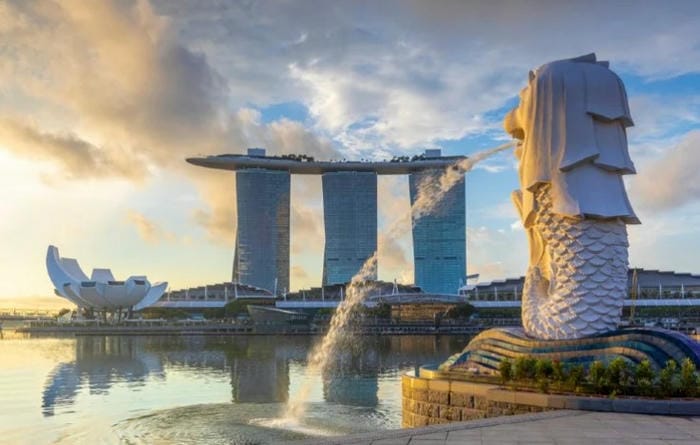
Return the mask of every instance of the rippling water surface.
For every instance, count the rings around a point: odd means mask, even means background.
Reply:
[[[333,361],[333,368],[321,375],[314,375],[309,408],[299,423],[291,424],[278,420],[286,402],[303,383],[307,352],[318,338],[304,336],[188,337],[154,336],[114,336],[34,337],[14,335],[5,331],[0,339],[0,443],[33,445],[46,443],[161,444],[260,444],[300,439],[312,436],[335,435],[400,427],[401,413],[400,376],[420,364],[440,362],[466,345],[467,337],[422,336],[362,337],[347,341]]]

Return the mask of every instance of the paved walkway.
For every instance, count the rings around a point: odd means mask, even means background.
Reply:
[[[298,445],[337,444],[368,445],[441,445],[464,444],[513,445],[517,444],[548,445],[640,445],[663,444],[700,444],[700,417],[677,417],[631,414],[563,410],[540,413],[503,417],[409,429],[396,430],[294,442]]]

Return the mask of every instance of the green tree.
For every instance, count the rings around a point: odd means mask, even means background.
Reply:
[[[561,361],[555,359],[552,363],[552,380],[559,384],[563,383],[566,379],[566,375],[564,367]]]
[[[553,368],[551,359],[538,359],[535,363],[535,376],[537,380],[539,390],[543,392],[548,392],[549,386],[549,380],[553,373]]]
[[[535,376],[538,380],[543,379],[548,379],[552,376],[553,372],[553,365],[551,360],[545,358],[536,360],[535,367]]]
[[[225,317],[226,316],[225,309],[226,308],[206,308],[201,311],[205,319],[221,319]]]
[[[644,359],[636,366],[634,376],[634,382],[637,387],[637,392],[643,396],[651,396],[653,393],[653,387],[655,375],[654,371],[652,368],[651,363],[648,359]]]
[[[680,378],[680,387],[681,395],[688,397],[696,397],[698,390],[698,377],[695,364],[690,358],[686,357],[681,363]]]
[[[58,319],[66,314],[71,312],[71,310],[67,308],[64,308],[60,309],[57,315]]]
[[[471,315],[475,313],[475,307],[468,303],[460,303],[449,309],[446,314],[446,318],[451,319],[468,319]]]
[[[247,313],[247,307],[248,303],[243,300],[239,299],[234,299],[236,300],[231,301],[225,305],[224,310],[225,308],[225,315],[230,317],[234,317],[238,315]]]
[[[391,305],[387,303],[381,303],[376,306],[372,308],[366,308],[365,313],[367,316],[380,318],[381,319],[391,319]]]
[[[588,372],[588,381],[593,387],[596,392],[600,394],[604,393],[607,388],[606,375],[606,368],[605,364],[600,361],[595,360],[590,366]]]
[[[677,374],[678,368],[677,363],[673,360],[668,360],[665,367],[660,371],[658,380],[659,384],[659,395],[663,397],[672,397],[676,392],[677,386]]]
[[[612,390],[617,393],[621,393],[629,385],[630,375],[631,374],[626,360],[620,356],[611,361],[606,370],[606,380]]]
[[[567,382],[574,391],[578,392],[584,380],[585,373],[585,369],[583,365],[579,364],[574,366],[569,369],[568,373]]]
[[[499,369],[501,381],[504,384],[511,380],[513,377],[513,373],[512,364],[508,358],[504,358],[499,364]]]
[[[535,365],[536,361],[534,358],[527,356],[519,356],[515,361],[514,365],[515,369],[514,374],[516,380],[531,380],[535,378]]]

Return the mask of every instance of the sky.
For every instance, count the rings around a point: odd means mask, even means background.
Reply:
[[[549,61],[595,52],[619,74],[626,86],[635,127],[629,129],[630,152],[639,174],[626,178],[630,199],[643,225],[629,227],[631,266],[700,273],[700,31],[700,3],[693,1],[408,1],[196,1],[192,0],[56,1],[0,1],[0,300],[0,306],[46,300],[54,292],[45,270],[46,247],[54,243],[63,256],[78,258],[84,269],[111,267],[117,277],[146,273],[151,281],[169,281],[171,289],[230,280],[235,234],[235,181],[232,173],[194,167],[183,160],[189,156],[242,152],[248,147],[266,147],[269,153],[306,153],[318,159],[380,159],[421,153],[427,148],[441,148],[446,155],[468,155],[510,140],[501,127],[504,114],[515,105],[529,70]],[[523,275],[527,264],[527,241],[510,202],[510,192],[518,187],[515,157],[508,151],[480,163],[467,176],[467,269],[483,281]],[[292,177],[291,288],[296,289],[321,284],[323,233],[320,177]],[[379,278],[413,282],[411,234],[405,233],[379,244]],[[385,230],[410,209],[406,177],[379,177],[379,228]]]

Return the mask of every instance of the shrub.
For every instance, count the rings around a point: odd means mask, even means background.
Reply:
[[[658,387],[660,397],[672,397],[676,392],[677,386],[676,380],[678,367],[676,362],[673,360],[668,360],[665,367],[660,372],[658,381],[659,385]]]
[[[466,319],[470,317],[470,316],[476,312],[474,306],[468,303],[461,303],[449,309],[446,314],[446,318],[451,319]]]
[[[516,359],[514,366],[515,368],[514,375],[516,380],[531,380],[535,378],[535,368],[536,360],[531,357],[521,356]]]
[[[698,390],[698,377],[695,364],[690,358],[685,358],[681,364],[680,375],[680,392],[682,396],[689,397],[696,397]]]
[[[616,393],[620,393],[623,389],[629,385],[630,373],[627,362],[623,357],[617,357],[609,363],[606,372],[606,380],[611,389]]]
[[[583,365],[579,364],[574,366],[568,371],[568,375],[567,382],[573,390],[577,392],[584,380],[585,370]]]
[[[504,384],[509,381],[513,378],[513,372],[512,365],[509,359],[505,358],[499,363],[499,368],[500,376],[501,380]]]
[[[225,305],[224,310],[225,308],[225,315],[231,317],[247,313],[247,308],[248,302],[241,299],[235,299]]]
[[[562,383],[566,380],[566,376],[564,368],[562,363],[558,360],[554,360],[552,363],[552,380],[558,383]]]
[[[553,371],[552,361],[549,359],[538,359],[535,363],[535,376],[537,380],[538,388],[541,392],[548,392],[549,388],[549,380],[552,375]]]
[[[544,379],[548,379],[552,376],[553,372],[553,365],[551,360],[547,359],[538,359],[535,363],[535,377],[539,380]]]
[[[57,317],[59,317],[59,318],[65,315],[66,314],[71,312],[71,310],[67,308],[63,308],[58,312]]]
[[[606,368],[605,364],[600,361],[594,361],[589,368],[588,373],[588,382],[592,385],[594,390],[598,393],[603,393],[607,389]]]
[[[634,376],[634,382],[637,387],[637,392],[643,396],[651,396],[653,393],[653,383],[654,385],[655,374],[650,362],[648,359],[644,359],[636,366]]]

